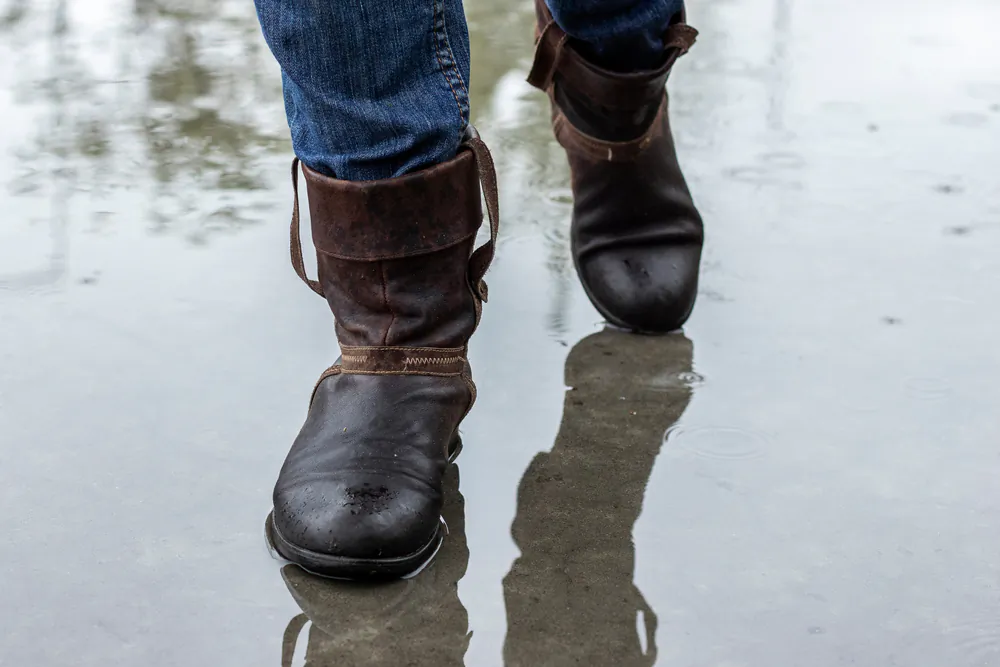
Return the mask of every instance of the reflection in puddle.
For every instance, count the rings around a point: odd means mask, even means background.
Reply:
[[[338,582],[313,576],[294,565],[285,565],[280,572],[288,589],[302,613],[291,620],[282,640],[282,667],[290,667],[304,644],[304,664],[314,667],[338,667],[345,665],[397,666],[402,665],[439,665],[443,667],[462,667],[471,636],[467,612],[458,596],[458,584],[468,568],[469,554],[466,542],[464,500],[459,490],[458,467],[452,464],[445,478],[443,517],[450,531],[435,559],[417,576],[387,584],[371,585]]]
[[[767,438],[763,434],[745,429],[730,427],[711,427],[691,428],[677,427],[668,432],[666,439],[670,446],[679,447],[698,456],[711,459],[736,460],[752,459],[764,456],[767,450]]]
[[[595,359],[608,335],[583,340],[567,361],[568,393],[559,374],[565,353],[599,324],[569,261],[566,158],[550,133],[548,101],[520,81],[531,60],[534,14],[528,0],[465,0],[472,32],[474,121],[494,150],[501,182],[503,237],[491,280],[495,295],[473,351],[483,399],[467,423],[470,446],[462,459],[469,523],[454,479],[446,514],[452,532],[435,561],[418,577],[382,589],[344,587],[286,568],[281,579],[259,546],[273,476],[301,419],[305,392],[335,346],[327,315],[295,287],[286,257],[290,148],[277,71],[247,0],[0,0],[0,445],[0,531],[5,535],[0,662],[18,665],[215,665],[278,665],[279,640],[294,665],[436,664],[484,667],[555,664],[726,665],[1000,665],[996,559],[998,508],[996,303],[1000,303],[1000,201],[995,181],[1000,125],[995,2],[958,0],[942,13],[932,2],[763,0],[689,4],[702,38],[671,83],[677,141],[708,231],[700,303],[687,331],[699,349],[696,374],[683,338],[629,340]],[[924,63],[931,76],[900,76]]]
[[[657,616],[634,583],[635,548],[631,534],[641,511],[646,488],[666,431],[681,417],[691,398],[691,388],[679,382],[668,390],[643,381],[659,376],[691,374],[693,345],[680,334],[657,338],[634,336],[609,330],[585,338],[572,349],[566,363],[566,394],[562,424],[552,450],[536,456],[521,480],[512,535],[521,552],[503,583],[508,625],[504,656],[507,667],[601,664],[654,665],[657,655]],[[467,569],[469,554],[465,538],[464,501],[458,489],[457,468],[453,466],[446,481],[444,518],[452,530],[437,558],[417,577],[382,586],[358,585],[319,579],[294,566],[283,567],[282,575],[302,613],[290,622],[283,643],[283,665],[290,665],[309,621],[304,664],[325,667],[343,664],[388,665],[461,665],[469,643],[468,616],[457,594],[457,585]]]
[[[669,390],[648,388],[650,378],[691,372],[693,347],[688,339],[678,334],[657,338],[639,337],[608,330],[584,338],[571,350],[566,363],[566,395],[562,422],[552,450],[535,457],[521,480],[512,535],[521,552],[503,583],[508,625],[504,654],[506,667],[578,665],[654,665],[657,657],[657,616],[635,584],[635,550],[632,531],[641,511],[646,488],[666,431],[682,416],[692,396],[691,388],[679,383]]]
[[[21,193],[45,192],[56,174],[78,200],[105,201],[115,192],[144,189],[136,209],[112,211],[120,225],[132,225],[145,219],[153,232],[178,232],[195,242],[260,221],[260,211],[270,203],[269,184],[261,179],[261,165],[270,156],[284,158],[289,148],[278,86],[268,54],[258,40],[255,16],[233,1],[205,3],[186,0],[112,0],[95,4],[50,0],[31,4],[16,2],[0,12],[0,34],[11,43],[0,45],[0,56],[18,63],[11,82],[18,107],[44,110],[32,124],[36,129],[14,138],[6,152],[16,157],[15,185]]]

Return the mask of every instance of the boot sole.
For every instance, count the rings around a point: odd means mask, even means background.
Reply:
[[[438,525],[431,539],[423,546],[411,554],[398,557],[374,559],[335,556],[299,547],[282,536],[275,523],[272,509],[265,521],[265,538],[268,547],[281,558],[297,565],[315,575],[327,578],[354,581],[369,581],[405,578],[422,570],[436,554],[443,541],[442,521]],[[463,447],[461,438],[456,434],[449,447],[449,464],[454,463]]]

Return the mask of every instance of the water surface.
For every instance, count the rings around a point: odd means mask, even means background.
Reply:
[[[449,536],[436,563],[417,578],[375,590],[320,582],[269,558],[261,531],[275,474],[304,416],[312,384],[336,353],[329,312],[293,275],[286,256],[290,156],[277,72],[258,32],[251,3],[235,0],[0,0],[0,507],[0,665],[171,665],[566,665],[982,667],[1000,666],[1000,388],[1000,315],[1000,48],[994,38],[1000,7],[986,0],[952,2],[740,0],[692,2],[690,19],[703,35],[672,78],[672,110],[681,158],[706,219],[708,238],[699,306],[684,333],[653,340],[606,333],[575,279],[568,251],[569,197],[565,159],[549,135],[545,97],[526,86],[533,19],[530,1],[471,0],[474,116],[498,161],[504,228],[484,321],[471,349],[481,397],[465,428],[466,450],[449,479]]]

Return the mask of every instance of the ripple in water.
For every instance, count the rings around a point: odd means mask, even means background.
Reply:
[[[946,641],[955,647],[958,653],[965,657],[968,665],[1000,665],[1000,617],[996,618],[981,618],[962,623],[949,629],[946,635]]]
[[[689,372],[671,373],[667,373],[654,376],[641,385],[647,388],[659,391],[671,391],[681,388],[695,388],[705,384],[705,377],[698,373],[691,371]]]
[[[943,648],[948,653],[948,666],[953,667],[993,667],[1000,664],[1000,616],[994,617],[983,616],[960,621],[943,628],[935,628],[921,632],[919,638],[912,646],[913,655],[927,651],[939,651]]]
[[[668,445],[686,450],[700,457],[719,460],[747,460],[763,457],[767,451],[768,438],[759,432],[733,427],[711,427],[689,428],[678,426],[666,432],[666,441]]]
[[[938,378],[911,378],[905,382],[906,393],[911,397],[923,400],[941,400],[946,398],[954,392],[951,386],[946,380]]]
[[[683,372],[678,375],[679,379],[686,385],[691,387],[703,385],[705,381],[705,377],[699,373],[693,372]]]

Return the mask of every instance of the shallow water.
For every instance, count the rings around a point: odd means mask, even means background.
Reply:
[[[605,332],[575,279],[568,251],[568,177],[563,155],[548,134],[546,100],[523,83],[531,53],[531,2],[469,0],[476,123],[498,160],[504,228],[483,326],[472,345],[481,398],[465,427],[466,448],[449,481],[448,537],[436,562],[415,579],[376,589],[321,582],[270,559],[261,535],[273,478],[305,413],[309,390],[336,351],[328,312],[287,267],[288,145],[278,78],[247,1],[0,0],[0,554],[0,665],[365,665],[573,665],[993,667],[1000,664],[1000,356],[995,343],[1000,326],[1000,47],[994,37],[1000,6],[988,0],[841,1],[743,0],[692,2],[690,20],[703,34],[670,83],[680,153],[709,232],[699,306],[683,334],[653,340]]]

